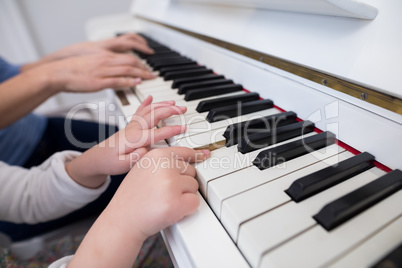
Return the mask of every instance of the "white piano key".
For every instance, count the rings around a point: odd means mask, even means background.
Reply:
[[[168,83],[164,84],[157,86],[145,88],[138,88],[137,86],[135,91],[137,94],[140,93],[144,95],[149,95],[160,92],[168,91],[172,91],[175,90],[171,88],[171,83]],[[176,90],[177,92],[177,89]]]
[[[221,214],[221,207],[222,201],[228,198],[262,184],[277,178],[293,172],[318,162],[327,158],[338,154],[344,151],[344,149],[335,144],[313,152],[264,170],[261,170],[254,166],[249,167],[239,171],[222,177],[216,180],[209,182],[207,192],[208,192],[207,199],[209,203],[219,218]]]
[[[167,90],[165,91],[161,91],[156,94],[146,94],[136,93],[141,99],[145,99],[147,96],[151,95],[153,98],[154,102],[157,102],[167,100],[176,100],[176,99],[180,100],[184,100],[184,95],[181,95],[177,94],[177,90],[171,90],[167,91]]]
[[[200,99],[194,100],[189,101],[181,100],[176,101],[176,104],[179,105],[184,106],[193,105],[197,105],[202,101],[207,100],[211,100],[213,99],[226,97],[243,94],[244,94],[248,93],[244,91],[237,91],[235,92],[229,93],[220,95],[212,96]]]
[[[176,117],[169,118],[163,121],[162,126],[181,125],[187,125],[187,130],[183,133],[173,138],[173,140],[177,141],[180,139],[189,139],[188,142],[191,143],[191,135],[202,133],[210,131],[221,128],[225,128],[230,125],[233,124],[266,116],[274,114],[280,113],[278,109],[274,108],[270,109],[264,110],[253,113],[242,115],[224,120],[211,123],[205,120],[209,112],[193,114]]]
[[[200,187],[200,191],[203,193],[204,197],[208,198],[207,187],[207,183],[217,178],[234,172],[244,168],[252,166],[252,162],[258,154],[261,151],[279,146],[283,144],[301,139],[301,137],[297,137],[292,139],[251,152],[247,154],[243,154],[237,151],[237,145],[229,147],[225,147],[212,151],[210,158],[200,163],[196,163],[195,166],[197,173],[197,179],[199,183]],[[317,133],[308,133],[302,137],[308,137],[313,135]]]
[[[116,97],[116,103],[120,110],[124,118],[124,119],[120,118],[118,119],[119,123],[118,122],[119,128],[124,128],[126,124],[130,121],[132,116],[136,111],[139,106],[140,106],[141,102],[133,92],[131,89],[129,89],[123,91],[124,95],[126,98],[129,104],[125,105],[121,103],[120,99]]]
[[[153,96],[153,102],[158,102],[170,100],[174,100],[176,101],[180,100],[184,100],[184,95],[183,95],[171,94],[173,95],[165,96],[167,95],[159,96]]]
[[[168,84],[166,83],[173,83],[173,81],[166,81],[162,78],[164,77],[156,77],[156,78],[148,80],[144,80],[140,83],[142,84],[137,85],[136,88],[141,89],[149,88],[157,86],[166,85]]]
[[[186,114],[179,116],[177,116],[163,120],[163,126],[182,125],[187,125],[192,124],[197,122],[206,121],[206,119],[205,119],[208,113],[209,112],[205,112],[201,113],[198,113]]]
[[[291,173],[284,176],[283,175],[269,174],[270,169],[263,171],[258,174],[265,183],[257,187],[225,199],[221,200],[221,214],[220,218],[222,223],[234,241],[237,241],[237,237],[239,226],[244,222],[263,213],[281,205],[291,200],[291,199],[284,191],[296,180],[302,177],[337,163],[353,156],[351,152],[343,152],[310,165],[306,162],[306,166]],[[295,159],[300,165],[302,159]],[[210,197],[212,190],[210,184],[209,191]],[[310,154],[299,158],[308,158]],[[224,177],[233,177],[236,173]],[[243,181],[248,181],[248,178],[242,178]],[[234,180],[232,185],[237,184]],[[250,177],[254,176],[251,172]],[[286,169],[292,169],[287,166]],[[340,147],[332,151],[340,149]],[[215,182],[214,180],[211,184]]]
[[[154,96],[154,94],[158,93],[162,93],[164,92],[165,94],[174,91],[171,89],[167,88],[167,86],[159,86],[151,88],[156,90],[140,90],[137,88],[135,89],[135,93],[136,95],[140,95],[144,98],[150,95]]]
[[[377,233],[375,234],[366,241],[364,241],[358,246],[347,252],[345,256],[342,256],[334,261],[333,263],[328,264],[328,267],[334,268],[355,267],[371,267],[374,265],[398,246],[402,241],[402,215],[399,218],[392,222]]]
[[[177,101],[176,104],[178,106],[186,106],[187,110],[185,114],[187,115],[188,114],[198,113],[196,109],[198,105],[198,103],[196,104],[187,105],[186,103],[182,103],[181,101]],[[175,116],[179,116],[181,115],[177,115]],[[172,117],[174,117],[173,115]]]
[[[306,267],[323,267],[345,254],[385,227],[389,223],[401,216],[402,212],[402,191],[398,191],[392,195],[356,216],[329,232],[327,231],[318,224],[270,252],[264,255],[260,267],[294,267],[302,264]],[[345,266],[349,268],[355,266]]]
[[[177,89],[173,90],[175,89],[166,89],[164,90],[163,90],[152,92],[152,94],[147,94],[149,93],[142,94],[145,95],[152,95],[154,97],[159,97],[166,96],[167,99],[170,95],[179,95]],[[183,94],[182,96],[184,96]]]
[[[209,100],[237,95],[243,94],[247,93],[243,91],[237,91],[239,92],[235,92],[221,95],[213,96],[201,99],[190,101],[185,101],[183,97],[183,99],[175,99],[177,107],[178,106],[185,106],[189,108],[187,112],[185,114],[190,122],[188,123],[193,123],[203,121],[205,121],[206,114],[203,120],[202,121],[200,116],[199,118],[196,114],[201,114],[195,110],[201,101]],[[168,125],[172,125],[181,124],[177,122],[182,122],[182,121],[186,122],[187,119],[183,119],[179,118],[183,115],[176,115],[178,116],[173,116],[166,120],[164,122],[161,126]],[[190,118],[195,117],[197,118],[192,119]],[[183,95],[177,95],[180,96],[185,96]]]
[[[188,124],[188,129],[191,130],[213,129],[215,129],[230,126],[228,125],[234,124],[245,121],[263,117],[279,113],[281,113],[281,111],[275,108],[271,108],[271,109],[262,110],[256,112],[225,119],[225,120],[218,121],[216,122],[210,123],[204,119],[203,121],[195,122]]]
[[[197,134],[185,137],[186,138],[176,139],[176,137],[182,137],[182,134],[176,136],[169,139],[169,144],[172,146],[179,146],[193,148],[205,147],[210,145],[213,146],[217,145],[225,141],[225,137],[224,139],[223,134],[225,132],[226,128],[218,128],[220,129],[215,129],[210,131]],[[187,130],[186,133],[188,133]]]
[[[385,172],[377,168],[373,168],[356,176],[298,203],[291,201],[256,218],[244,223],[240,226],[238,238],[238,246],[252,265],[256,266],[264,253],[272,249],[291,238],[303,232],[317,224],[313,217],[324,205],[364,185],[372,181],[385,174]],[[305,267],[312,267],[310,264]],[[320,225],[320,229],[324,230]]]
[[[190,263],[182,267],[228,267],[245,268],[249,266],[236,246],[227,234],[206,203],[202,197],[198,194],[200,200],[200,204],[195,213],[186,217],[177,223],[167,228],[162,231],[163,235],[169,239],[171,246],[185,254]]]

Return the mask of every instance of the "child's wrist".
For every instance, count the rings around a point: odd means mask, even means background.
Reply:
[[[87,188],[94,189],[101,187],[105,182],[108,176],[106,174],[102,174],[97,172],[93,172],[91,167],[90,167],[89,163],[85,163],[85,161],[81,161],[80,156],[72,161],[66,164],[65,167],[67,173],[73,181],[82,186]]]

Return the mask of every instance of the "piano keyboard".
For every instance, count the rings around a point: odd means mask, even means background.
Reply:
[[[318,131],[312,122],[298,120],[296,112],[285,112],[274,105],[274,100],[262,100],[257,93],[246,92],[242,86],[204,66],[143,35],[156,53],[150,56],[135,52],[160,77],[143,83],[132,90],[120,93],[121,109],[128,121],[137,105],[149,95],[154,96],[154,101],[175,100],[177,105],[189,107],[186,114],[165,119],[160,125],[187,125],[186,132],[167,140],[168,145],[212,149],[211,157],[204,162],[195,164],[201,194],[240,252],[237,256],[229,257],[236,260],[236,267],[364,267],[368,266],[381,267],[382,263],[391,262],[401,268],[402,222],[402,176],[401,170],[385,171],[377,167],[374,156],[366,152],[355,154],[345,149],[332,133]],[[238,260],[238,255],[247,261]]]

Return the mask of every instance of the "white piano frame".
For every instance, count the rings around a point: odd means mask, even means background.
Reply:
[[[92,40],[113,36],[116,32],[125,31],[144,31],[153,38],[189,57],[244,86],[248,90],[260,93],[263,98],[272,98],[278,107],[296,112],[301,119],[314,121],[320,129],[333,131],[340,140],[360,151],[367,151],[375,155],[377,160],[388,167],[402,169],[402,143],[397,141],[402,141],[402,119],[400,115],[360,100],[284,71],[189,36],[152,22],[136,19],[131,14],[113,16],[91,20],[87,26],[88,37]],[[171,253],[173,261],[177,267],[247,267],[247,264],[206,203],[202,200],[201,204],[197,212],[162,232]],[[162,13],[155,12],[154,17],[159,15],[163,17]]]

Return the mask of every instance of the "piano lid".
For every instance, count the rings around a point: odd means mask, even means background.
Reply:
[[[374,7],[364,3],[352,0],[307,0],[302,1],[298,0],[175,0],[181,2],[223,5],[246,7],[260,9],[268,9],[315,14],[356,18],[367,19],[374,19],[378,13],[378,10]]]
[[[402,90],[399,85],[400,75],[400,64],[402,60],[402,36],[399,31],[402,24],[402,1],[396,0],[383,1],[379,0],[364,0],[363,6],[373,9],[378,9],[378,15],[372,20],[345,17],[299,13],[237,6],[203,4],[190,2],[199,0],[174,1],[168,0],[135,0],[130,10],[135,15],[198,34],[221,40],[228,43],[247,48],[331,75],[337,78],[381,92],[402,99]],[[306,6],[319,1],[307,0],[297,0],[299,7]],[[251,1],[255,3],[274,3],[279,1],[268,0],[266,1]],[[342,3],[354,1],[334,1]],[[293,1],[283,1],[289,3]]]

